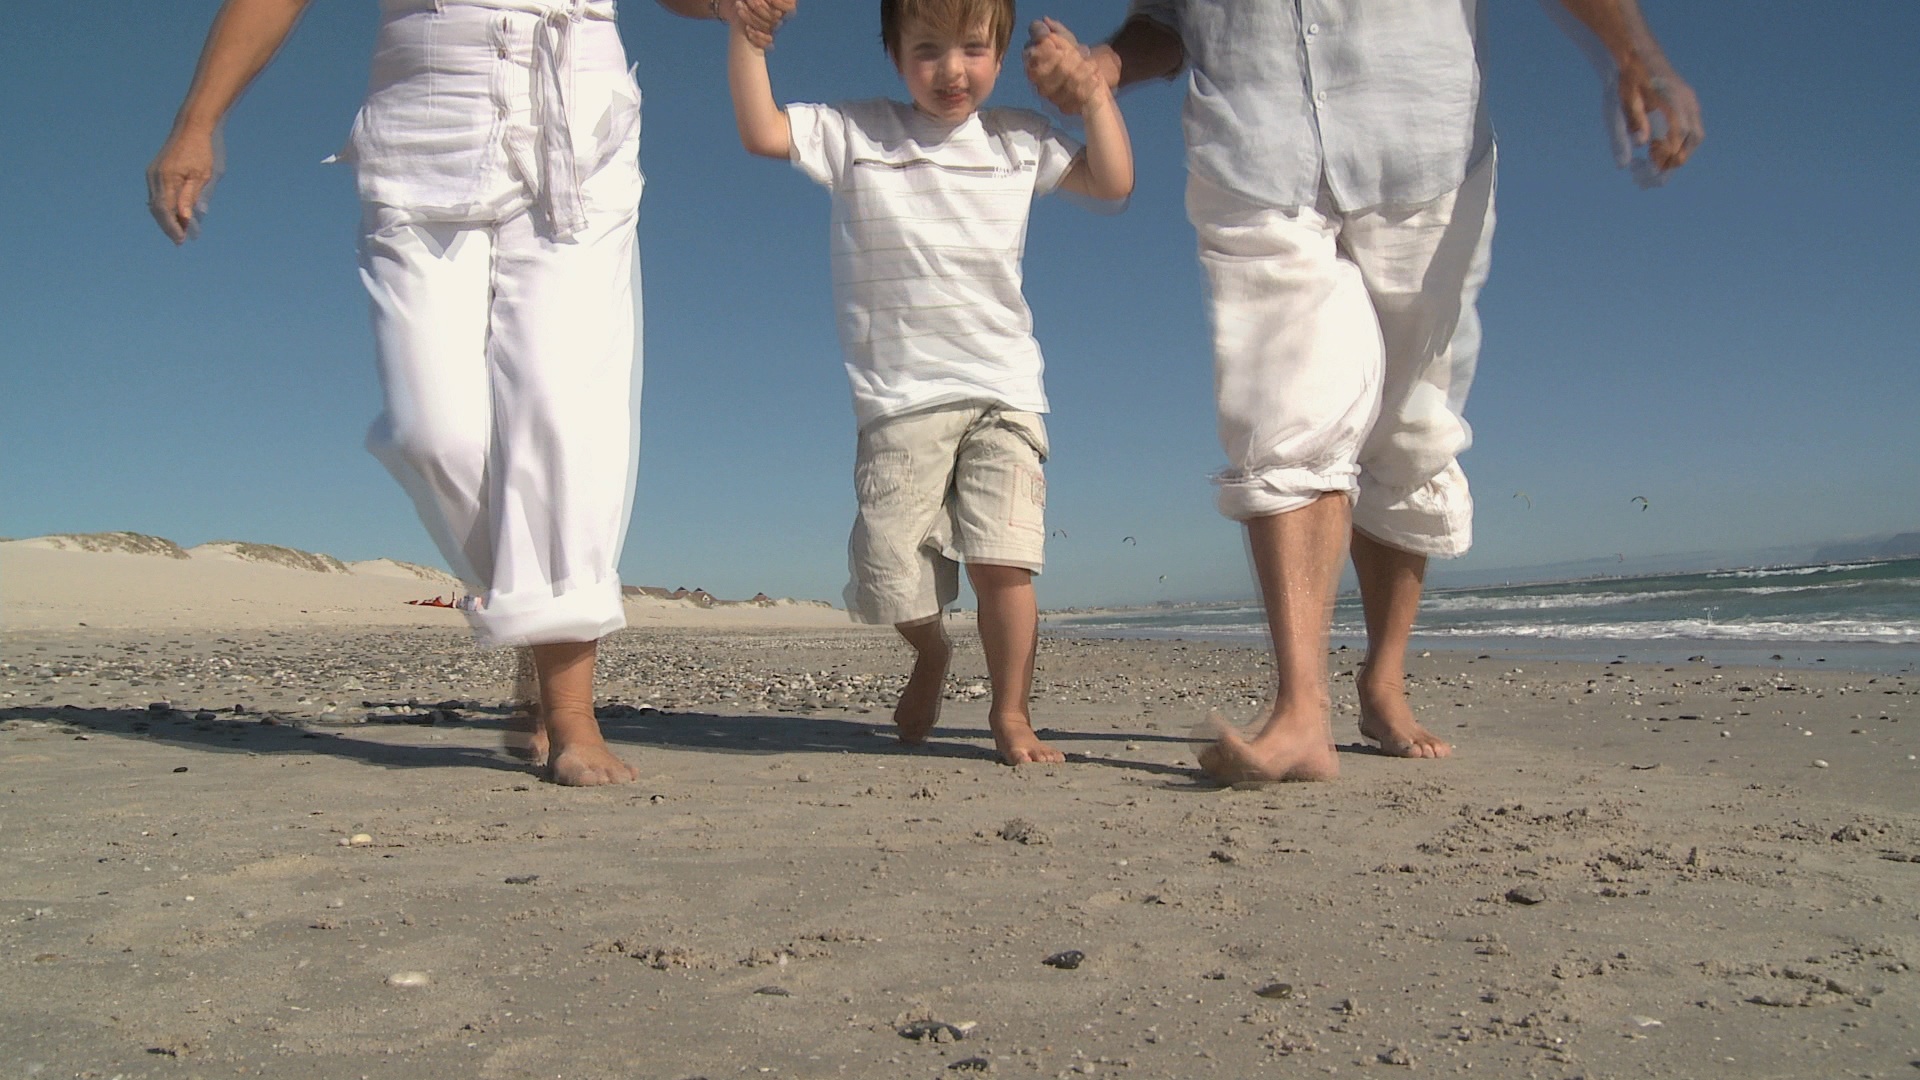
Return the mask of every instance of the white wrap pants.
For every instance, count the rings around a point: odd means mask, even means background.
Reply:
[[[350,157],[360,165],[364,211],[360,255],[386,409],[369,430],[367,446],[402,484],[450,566],[474,594],[469,617],[483,645],[593,641],[625,625],[618,569],[638,463],[637,215],[642,183],[637,157],[639,103],[611,20],[583,24],[578,42],[560,16],[527,11],[531,0],[390,2],[380,56],[401,71],[376,71],[377,93],[361,116]],[[455,146],[480,164],[456,186],[437,177],[435,147]],[[410,206],[393,206],[368,197],[384,190],[421,191]],[[562,110],[541,92],[541,79],[577,94]],[[397,105],[438,100],[416,116]],[[382,93],[396,106],[370,112]]]
[[[1354,527],[1379,541],[1410,552],[1444,558],[1463,554],[1472,542],[1472,498],[1456,457],[1471,444],[1471,429],[1461,414],[1478,355],[1481,334],[1475,305],[1490,263],[1495,164],[1491,154],[1457,189],[1425,205],[1341,213],[1324,197],[1316,207],[1278,209],[1252,204],[1196,175],[1189,180],[1188,205],[1210,291],[1219,436],[1229,464],[1216,477],[1221,512],[1238,521],[1300,509],[1326,492],[1346,492],[1353,500]]]

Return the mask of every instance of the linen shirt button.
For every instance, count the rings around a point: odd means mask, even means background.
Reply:
[[[1317,22],[1307,25],[1306,32],[1310,37],[1318,34],[1321,28]]]
[[[1324,103],[1328,100],[1328,95],[1326,91],[1323,90],[1316,93],[1315,96],[1316,101]]]

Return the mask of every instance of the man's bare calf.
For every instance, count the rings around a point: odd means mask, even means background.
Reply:
[[[1409,758],[1437,758],[1450,756],[1452,748],[1417,722],[1404,693],[1405,661],[1423,587],[1426,557],[1386,545],[1356,528],[1351,536],[1351,552],[1360,588],[1369,642],[1367,661],[1357,680],[1360,702],[1360,734],[1388,755]]]

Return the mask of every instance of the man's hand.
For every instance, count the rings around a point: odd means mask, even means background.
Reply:
[[[1698,101],[1693,91],[1666,63],[1660,62],[1655,69],[1644,63],[1624,64],[1619,74],[1618,92],[1628,133],[1634,144],[1648,147],[1647,161],[1662,172],[1683,166],[1695,148],[1704,139],[1704,125]],[[1664,129],[1657,137],[1650,116],[1653,112],[1661,115]]]
[[[1052,18],[1034,21],[1030,29],[1031,40],[1024,52],[1026,72],[1036,91],[1066,115],[1079,115],[1094,99],[1111,93],[1115,83],[1108,71],[1117,74],[1118,64],[1103,65],[1094,50],[1080,44],[1065,26]],[[1099,51],[1111,53],[1104,45]]]
[[[219,163],[214,134],[206,132],[186,132],[175,130],[148,169],[149,209],[159,226],[174,243],[180,244],[198,233],[198,216],[205,211],[205,200],[218,174]]]
[[[725,21],[739,26],[752,46],[763,50],[771,47],[780,24],[796,10],[797,0],[723,0],[719,10]]]

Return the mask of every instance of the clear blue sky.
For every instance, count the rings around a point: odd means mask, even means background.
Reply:
[[[1911,76],[1920,9],[1912,0],[1721,4],[1643,0],[1668,52],[1702,97],[1710,135],[1692,164],[1665,189],[1643,193],[1610,165],[1591,69],[1530,0],[1485,0],[1501,166],[1494,277],[1482,301],[1487,339],[1469,412],[1478,440],[1464,460],[1479,497],[1478,548],[1458,565],[1485,570],[1591,557],[1760,547],[1920,527],[1920,331],[1919,87]],[[319,164],[343,139],[362,90],[377,16],[374,0],[316,0],[289,46],[236,110],[227,128],[228,168],[201,239],[176,251],[147,218],[142,177],[186,85],[215,0],[109,0],[84,7],[20,5],[0,40],[0,94],[8,113],[0,191],[11,210],[0,267],[0,536],[132,528],[190,544],[228,538],[287,544],[351,559],[385,556],[440,562],[399,490],[360,446],[379,401],[352,248],[357,215],[348,172]],[[854,431],[829,303],[825,194],[792,170],[739,149],[725,98],[721,28],[623,0],[623,30],[644,89],[646,376],[641,482],[623,573],[628,582],[837,599],[843,580]],[[1177,89],[1156,85],[1123,98],[1139,161],[1137,193],[1125,215],[1103,218],[1052,198],[1035,207],[1026,271],[1053,402],[1050,523],[1070,534],[1050,547],[1043,606],[1248,595],[1239,531],[1213,512],[1207,474],[1218,465],[1201,288],[1182,208]],[[827,101],[894,92],[871,1],[805,0],[772,57],[777,95]],[[1051,13],[1089,38],[1110,32],[1125,8],[1120,0],[1021,1],[1022,19]],[[995,102],[1033,104],[1017,66],[1009,65]]]

